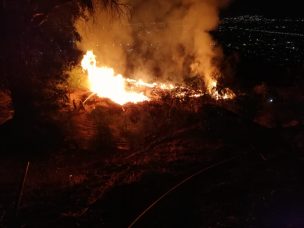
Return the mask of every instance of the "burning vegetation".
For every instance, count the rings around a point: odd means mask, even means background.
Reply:
[[[114,69],[107,67],[98,67],[96,64],[96,58],[92,51],[88,51],[82,60],[81,65],[83,70],[87,72],[88,88],[93,94],[88,97],[84,102],[85,103],[92,95],[96,95],[102,98],[107,98],[118,104],[123,105],[129,102],[133,103],[137,103],[150,100],[157,95],[156,91],[168,91],[173,93],[173,96],[181,99],[185,96],[189,95],[189,96],[197,98],[206,94],[199,90],[195,90],[191,88],[183,86],[179,86],[167,83],[147,83],[140,79],[138,80],[126,78],[121,75],[115,75]],[[226,88],[219,92],[217,89],[217,81],[211,81],[207,87],[207,91],[215,100],[225,99],[232,99],[236,96],[230,89]]]
[[[82,61],[82,68],[88,75],[88,86],[91,91],[100,97],[106,97],[121,105],[130,102],[137,103],[141,101],[147,101],[152,99],[151,91],[159,91],[163,90],[170,91],[180,98],[188,94],[194,97],[200,97],[207,93],[217,100],[235,98],[234,92],[227,88],[219,89],[217,84],[220,77],[219,65],[222,57],[221,49],[212,38],[209,32],[217,27],[218,21],[218,10],[225,3],[217,1],[198,1],[176,0],[169,3],[161,1],[149,1],[144,3],[139,1],[125,3],[132,9],[122,7],[122,15],[117,19],[112,19],[105,23],[109,15],[107,11],[97,6],[93,16],[89,17],[87,11],[83,13],[88,17],[76,19],[75,26],[82,39],[77,45],[84,51],[92,50],[97,53],[98,65],[93,51],[87,52]],[[192,78],[200,78],[194,89],[184,82]],[[152,11],[151,6],[159,7],[161,11]],[[132,78],[125,78],[123,74],[132,76]],[[116,74],[118,70],[121,74]]]

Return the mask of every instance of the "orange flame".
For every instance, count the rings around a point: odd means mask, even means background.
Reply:
[[[236,94],[230,89],[229,88],[225,88],[220,91],[218,90],[217,85],[217,81],[213,80],[211,80],[207,87],[207,90],[211,97],[216,100],[230,100],[235,98],[236,96]]]
[[[92,92],[96,94],[100,97],[108,98],[112,100],[112,101],[121,105],[125,104],[129,102],[136,103],[146,101],[150,99],[142,93],[130,91],[126,90],[126,79],[124,79],[122,75],[118,74],[116,75],[112,68],[104,67],[96,67],[96,60],[95,56],[92,51],[88,51],[84,57],[81,63],[82,68],[87,71],[88,75],[89,87]]]
[[[125,78],[120,74],[116,74],[112,68],[106,67],[98,67],[96,61],[96,57],[93,53],[93,51],[87,51],[82,60],[81,64],[82,68],[86,71],[88,75],[89,89],[95,94],[100,97],[104,98],[108,98],[114,102],[118,104],[123,105],[130,102],[133,103],[137,103],[145,101],[149,101],[151,99],[142,92],[133,91],[142,88],[150,89],[167,90],[171,91],[177,89],[181,89],[186,90],[191,92],[190,97],[196,98],[201,97],[206,94],[201,91],[195,91],[191,88],[176,86],[172,84],[164,83],[147,83],[142,80],[138,80]],[[223,89],[222,91],[218,91],[217,86],[217,80],[209,80],[207,87],[207,92],[216,100],[221,100],[234,99],[236,96],[233,91],[227,88]],[[180,93],[176,92],[175,96],[181,98],[187,96],[187,93]]]

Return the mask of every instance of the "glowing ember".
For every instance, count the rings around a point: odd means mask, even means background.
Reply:
[[[163,91],[169,91],[173,93],[172,95],[178,98],[182,98],[186,96],[196,98],[204,96],[206,94],[201,90],[194,90],[190,88],[181,86],[176,86],[172,84],[162,83],[147,83],[142,80],[128,79],[119,74],[115,74],[114,69],[107,67],[98,67],[96,64],[96,58],[92,51],[87,51],[86,55],[84,55],[81,65],[83,70],[87,71],[88,76],[89,88],[93,93],[100,97],[109,99],[118,104],[123,105],[130,102],[133,103],[137,103],[151,100],[152,98],[145,95],[143,91],[147,89]],[[233,91],[227,88],[223,89],[220,92],[217,88],[217,81],[213,80],[209,80],[207,87],[207,93],[209,93],[213,99],[218,100],[234,99],[236,96]]]

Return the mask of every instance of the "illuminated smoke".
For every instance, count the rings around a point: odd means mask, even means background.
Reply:
[[[128,5],[123,13],[117,16],[104,9],[95,2],[95,10],[92,16],[88,14],[86,19],[82,18],[77,19],[75,23],[76,28],[82,38],[78,45],[84,52],[88,50],[93,50],[99,60],[99,65],[104,65],[114,68],[116,72],[129,75],[149,81],[161,80],[181,83],[192,77],[197,76],[202,77],[206,91],[211,91],[216,84],[217,80],[220,75],[218,68],[222,55],[221,50],[212,38],[209,32],[215,29],[219,22],[218,13],[220,8],[226,5],[227,1],[215,0],[172,0],[168,1],[160,0],[129,0],[122,3]]]

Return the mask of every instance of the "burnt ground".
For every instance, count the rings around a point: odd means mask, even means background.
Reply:
[[[303,80],[298,78],[301,73],[289,83],[270,83],[275,79],[263,80],[274,71],[264,71],[257,80],[252,79],[258,70],[255,65],[248,71],[248,66],[240,65],[238,74],[243,75],[247,71],[247,79],[238,80],[240,85],[234,89],[240,94],[235,101],[219,102],[213,101],[208,97],[193,100],[189,99],[182,101],[166,97],[159,101],[134,105],[129,104],[122,108],[104,100],[92,100],[82,109],[63,111],[57,119],[62,129],[61,134],[53,133],[48,125],[30,131],[17,128],[13,120],[6,121],[12,113],[9,109],[2,111],[0,177],[0,226],[5,227],[15,226],[26,227],[127,227],[147,208],[164,194],[168,193],[137,220],[133,227],[304,227],[303,166],[304,157],[303,150]],[[29,159],[30,165],[20,206],[16,212],[15,206],[25,166]],[[167,192],[186,178],[190,179],[172,191]],[[7,95],[2,106],[8,107]]]

